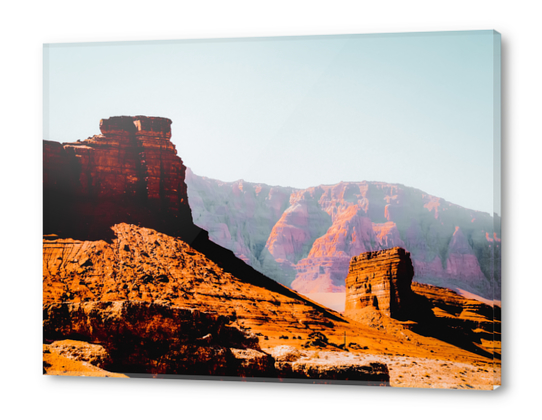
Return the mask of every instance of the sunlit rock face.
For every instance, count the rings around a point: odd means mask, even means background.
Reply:
[[[462,289],[493,300],[500,300],[500,221],[485,213],[467,209],[404,185],[375,182],[344,182],[334,185],[323,185],[302,190],[244,182],[228,183],[200,177],[187,170],[188,197],[195,224],[209,231],[212,239],[268,276],[304,294],[345,291],[345,282],[351,258],[361,253],[399,247],[406,249],[411,255],[415,281],[454,289]]]
[[[403,313],[407,312],[409,308],[414,302],[411,285],[414,272],[409,253],[402,248],[396,247],[387,250],[363,253],[356,257],[352,258],[348,275],[346,279],[346,297],[345,314],[355,320],[356,312],[368,306],[372,306],[388,316],[400,319]]]

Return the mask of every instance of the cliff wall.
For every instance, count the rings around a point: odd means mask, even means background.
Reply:
[[[263,273],[303,294],[343,292],[351,258],[361,253],[397,247],[405,248],[410,253],[415,272],[415,281],[456,290],[464,290],[491,300],[500,300],[500,222],[499,217],[461,207],[419,190],[401,185],[378,182],[344,182],[334,185],[322,185],[301,190],[270,186],[242,181],[227,183],[191,174],[187,177],[188,193],[195,223],[210,232],[212,240],[227,248]],[[260,223],[259,215],[265,215],[265,223]]]
[[[200,231],[193,223],[188,201],[185,180],[186,167],[178,156],[175,147],[171,141],[171,120],[164,118],[138,116],[132,117],[122,116],[100,120],[100,134],[83,141],[62,144],[44,140],[43,158],[44,218],[44,233],[80,239],[109,239],[114,237],[110,227],[119,222],[139,224],[190,239],[196,236]]]

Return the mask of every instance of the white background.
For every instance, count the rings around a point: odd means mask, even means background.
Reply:
[[[247,1],[88,1],[82,2],[53,0],[41,2],[6,2],[2,5],[0,30],[1,160],[1,306],[0,354],[2,387],[0,408],[3,418],[183,418],[350,418],[492,418],[536,417],[540,415],[538,381],[540,374],[539,302],[541,287],[539,236],[540,232],[541,100],[540,14],[534,1],[461,0],[449,1]],[[41,372],[41,87],[42,43],[187,38],[457,30],[494,29],[502,33],[503,51],[503,358],[503,387],[494,392],[365,388],[365,387],[188,381],[124,380],[42,377]]]

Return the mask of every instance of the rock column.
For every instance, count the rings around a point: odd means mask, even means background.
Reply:
[[[385,250],[363,253],[351,259],[348,276],[346,278],[346,299],[345,312],[347,317],[354,317],[361,309],[371,306],[388,316],[399,319],[404,317],[414,297],[411,287],[414,272],[409,253],[402,248],[397,247]]]

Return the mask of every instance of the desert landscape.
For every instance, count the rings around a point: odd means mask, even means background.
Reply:
[[[244,182],[226,183],[194,175],[184,164],[171,140],[171,119],[157,117],[123,116],[100,120],[100,135],[64,144],[45,139],[43,149],[44,226],[43,247],[43,374],[51,375],[174,378],[203,378],[410,387],[491,390],[501,384],[500,305],[500,232],[492,215],[469,210],[405,186],[375,182],[343,183],[300,190]]]

